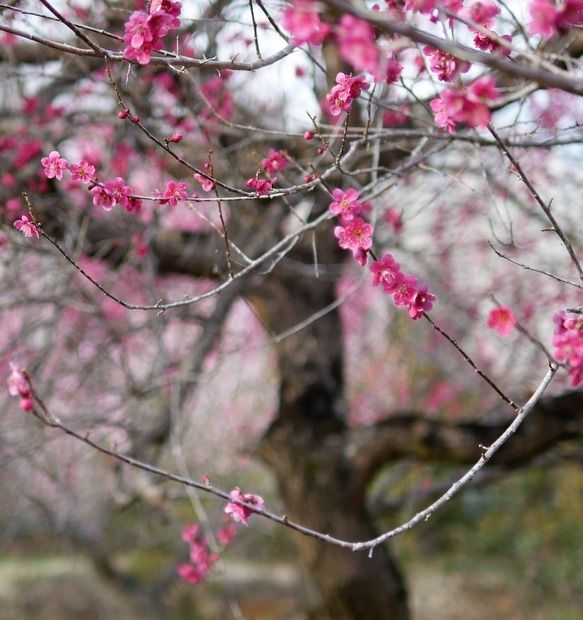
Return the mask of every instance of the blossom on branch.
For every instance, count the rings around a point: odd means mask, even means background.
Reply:
[[[78,182],[84,183],[86,184],[93,180],[95,172],[95,167],[88,162],[88,161],[84,159],[78,164],[72,164],[68,167],[72,175],[72,180]]]
[[[248,517],[254,512],[250,509],[230,501],[224,509],[224,512],[231,517],[233,521],[241,523],[246,526],[248,526]],[[231,491],[230,495],[232,499],[247,503],[261,510],[265,508],[263,498],[257,495],[249,494],[243,494],[238,487]]]
[[[9,395],[11,396],[20,398],[20,406],[22,410],[29,411],[33,409],[32,394],[32,388],[28,377],[26,373],[14,363],[9,362],[11,373],[7,382]]]
[[[337,188],[332,191],[332,196],[334,200],[329,206],[329,211],[333,214],[338,216],[346,220],[352,220],[354,216],[361,211],[362,205],[358,200],[358,193],[353,187],[345,191]]]
[[[248,188],[255,189],[255,195],[267,195],[273,188],[273,186],[277,179],[277,177],[273,177],[272,179],[259,179],[255,178],[249,179],[246,183]]]
[[[35,237],[38,239],[40,235],[38,228],[34,222],[29,219],[26,215],[22,215],[20,219],[15,221],[14,224],[15,228],[24,234],[25,237]]]
[[[507,307],[499,307],[490,311],[487,322],[488,327],[497,331],[503,336],[509,335],[516,325],[516,321],[513,313],[511,309]]]
[[[267,157],[262,159],[262,167],[267,173],[272,174],[278,171],[284,170],[287,166],[289,162],[287,151],[276,151],[272,148],[270,148]]]
[[[435,113],[435,123],[439,126],[446,129],[451,133],[455,133],[455,122],[462,122],[472,127],[486,127],[491,120],[490,104],[496,102],[500,96],[492,76],[488,75],[477,79],[467,88],[452,87],[445,90],[435,99],[430,102],[430,107]]]
[[[577,387],[583,380],[583,317],[570,317],[563,311],[554,315],[554,321],[556,326],[551,343],[554,347],[554,355],[556,359],[567,367],[572,387]]]
[[[62,180],[63,176],[63,172],[69,168],[68,161],[64,158],[61,157],[58,151],[51,151],[48,157],[44,157],[41,159],[41,163],[45,169],[44,171],[47,178],[55,178],[58,180]]]
[[[151,55],[155,51],[160,51],[163,46],[161,39],[171,30],[179,27],[181,23],[179,17],[182,3],[169,0],[153,0],[150,5],[149,14],[142,11],[134,11],[125,24],[125,34],[123,39],[127,46],[123,53],[127,60],[137,60],[141,65],[149,64]]]
[[[337,226],[334,230],[334,235],[338,238],[340,247],[354,252],[360,249],[367,250],[371,248],[372,242],[373,226],[365,222],[362,218],[354,217],[352,220],[347,222],[345,226]]]

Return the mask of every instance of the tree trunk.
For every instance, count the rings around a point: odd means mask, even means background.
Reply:
[[[345,420],[342,327],[338,311],[334,309],[276,345],[280,383],[279,416],[262,440],[262,456],[275,472],[288,517],[307,527],[347,540],[369,540],[377,535],[370,517],[366,512],[360,476],[346,456],[349,435]],[[406,620],[409,616],[406,591],[402,577],[387,547],[379,546],[370,559],[367,552],[356,553],[298,534],[297,542],[302,558],[320,589],[324,604],[324,617],[336,620]],[[257,288],[250,298],[270,333],[280,333],[307,320],[336,299],[334,278],[323,280],[299,270],[288,270],[283,264]]]

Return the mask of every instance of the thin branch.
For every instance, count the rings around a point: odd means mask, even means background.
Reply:
[[[545,202],[537,191],[517,159],[515,158],[499,135],[493,127],[489,125],[489,130],[500,147],[519,175],[521,179],[543,211],[552,225],[552,229],[559,237],[565,246],[570,257],[581,279],[583,280],[583,270],[570,241],[555,218],[551,211],[550,205]]]

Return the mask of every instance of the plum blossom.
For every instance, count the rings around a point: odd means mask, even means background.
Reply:
[[[509,335],[517,324],[512,310],[507,307],[499,307],[490,311],[487,321],[488,327],[497,331],[500,335],[505,336]]]
[[[14,362],[9,362],[11,373],[7,381],[9,395],[11,396],[20,398],[20,406],[23,411],[30,411],[33,409],[32,394],[32,388],[28,377],[25,371],[18,367]]]
[[[425,284],[419,286],[409,302],[408,315],[414,320],[421,318],[425,313],[431,310],[436,299],[435,295],[428,292],[428,286]]]
[[[352,110],[351,105],[352,100],[358,98],[361,94],[362,90],[366,90],[370,88],[370,84],[365,81],[365,76],[361,75],[354,77],[348,76],[340,71],[336,77],[337,85],[332,88],[330,93],[326,95],[326,99],[331,116],[338,116],[344,111],[348,112]]]
[[[25,215],[22,215],[20,219],[16,220],[14,223],[15,228],[23,233],[25,237],[35,237],[38,239],[40,235],[38,228],[35,223],[31,220]]]
[[[577,387],[583,380],[583,317],[570,317],[564,312],[560,312],[555,315],[554,320],[556,327],[552,339],[552,344],[554,347],[554,355],[557,360],[567,366],[572,387]]]
[[[282,21],[284,28],[291,33],[296,46],[305,43],[309,43],[313,45],[321,45],[330,31],[329,25],[322,22],[315,7],[315,3],[309,0],[296,0],[291,7],[289,7],[283,12]]]
[[[391,254],[385,254],[380,261],[375,261],[369,266],[370,270],[373,274],[373,279],[372,283],[373,287],[382,286],[384,293],[391,294],[395,291],[397,280],[397,276],[400,272],[400,266]]]
[[[95,167],[88,162],[88,161],[84,159],[78,164],[71,164],[69,169],[72,174],[72,180],[77,182],[81,182],[86,184],[93,180],[95,172]]]
[[[393,301],[396,307],[402,307],[409,306],[412,304],[417,292],[417,277],[410,275],[406,275],[401,272],[399,272],[396,276],[395,288],[393,294]]]
[[[287,166],[289,162],[287,151],[276,151],[272,148],[270,148],[267,157],[262,159],[262,167],[267,173],[272,174],[278,171],[284,170]]]
[[[196,524],[184,526],[182,538],[190,546],[189,557],[190,562],[180,564],[176,569],[179,576],[184,580],[192,584],[196,584],[202,582],[211,569],[213,564],[217,561],[219,556],[215,553],[210,553],[209,547],[205,537],[201,535],[200,527]]]
[[[210,179],[204,176],[199,173],[195,173],[194,176],[195,180],[201,184],[203,191],[208,192],[215,188],[215,182]]]
[[[247,507],[231,502],[230,501],[224,509],[224,512],[231,517],[233,521],[241,523],[246,526],[248,526],[248,517],[254,512]],[[263,498],[257,495],[249,494],[243,494],[238,487],[231,491],[230,495],[232,499],[247,503],[261,510],[265,508]]]
[[[464,89],[456,87],[452,87],[443,91],[438,98],[431,101],[430,106],[435,113],[435,121],[438,126],[446,129],[451,133],[455,133],[455,122],[462,122],[472,127],[486,127],[490,121],[491,117],[489,105],[499,99],[500,94],[495,85],[494,78],[488,75],[477,79],[468,87]]]
[[[345,191],[337,188],[332,191],[332,196],[334,200],[329,206],[329,211],[333,214],[341,217],[345,220],[349,220],[353,219],[354,215],[360,212],[362,208],[362,204],[358,200],[358,193],[353,187]]]
[[[247,187],[255,190],[255,195],[267,195],[273,188],[273,186],[277,179],[277,177],[272,177],[274,178],[268,180],[264,179],[259,179],[255,178],[249,179],[246,183]]]
[[[99,186],[95,186],[90,190],[93,195],[93,204],[96,206],[100,206],[106,211],[111,211],[116,202],[114,197],[103,187]]]
[[[458,77],[460,73],[464,73],[468,71],[470,67],[470,63],[459,59],[449,53],[427,46],[423,48],[423,54],[430,57],[430,70],[435,73],[440,81],[453,81]]]
[[[372,242],[373,226],[365,222],[362,218],[354,217],[352,220],[347,222],[345,226],[337,226],[334,230],[334,235],[338,238],[340,247],[354,252],[359,249],[366,250],[372,248]]]
[[[132,193],[132,187],[125,185],[123,177],[117,177],[111,182],[106,182],[104,185],[105,192],[114,199],[115,203],[119,204],[125,207],[127,206],[129,197]]]
[[[159,190],[154,190],[154,195],[159,198],[159,204],[169,204],[172,206],[176,206],[179,200],[188,199],[187,186],[186,182],[176,182],[172,180],[167,183],[166,189],[162,192]]]
[[[377,74],[379,66],[380,53],[375,44],[376,37],[373,29],[369,23],[365,21],[348,14],[342,14],[336,30],[336,35],[339,47],[339,54],[343,60],[350,63],[357,70],[361,71],[365,70],[372,74]]]
[[[41,162],[45,169],[44,171],[47,178],[55,178],[58,180],[62,180],[63,176],[63,171],[67,170],[69,167],[68,161],[64,158],[61,157],[58,151],[51,151],[48,157],[42,157]]]
[[[143,65],[149,64],[152,52],[161,50],[163,46],[161,38],[171,30],[179,27],[181,23],[179,17],[182,3],[169,0],[155,0],[150,4],[149,13],[142,11],[134,11],[124,26],[126,31],[123,39],[127,46],[124,51],[124,57],[129,60],[136,60]]]
[[[527,27],[528,32],[532,34],[539,34],[544,38],[549,39],[573,26],[581,26],[583,22],[583,0],[568,0],[558,3],[553,3],[548,0],[532,0],[529,4],[529,12],[532,20]]]

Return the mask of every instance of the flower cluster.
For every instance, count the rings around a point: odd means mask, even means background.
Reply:
[[[96,184],[95,167],[84,158],[79,164],[71,164],[56,151],[52,151],[48,156],[41,159],[46,177],[62,180],[64,171],[68,170],[71,174],[71,181],[87,184],[94,184],[90,191],[93,196],[93,204],[109,211],[117,204],[122,205],[127,212],[140,211],[143,202],[132,195],[133,191],[131,187],[127,185],[122,177],[116,177],[113,181],[109,181],[102,184]],[[21,220],[15,222],[15,226],[27,236],[38,236],[38,230],[24,215]],[[174,193],[167,189],[169,195],[164,197],[166,202],[174,201]]]
[[[184,580],[192,584],[201,583],[219,557],[218,554],[210,552],[207,540],[201,533],[200,525],[195,524],[184,526],[182,536],[182,540],[190,546],[189,557],[190,562],[180,564],[176,569],[179,576]]]
[[[571,382],[572,387],[577,387],[583,380],[583,317],[570,317],[563,310],[555,315],[554,320],[556,327],[553,334],[552,343],[554,347],[554,355],[556,359],[566,365]]]
[[[528,26],[528,31],[532,34],[539,34],[544,38],[549,39],[573,26],[581,26],[583,23],[583,0],[565,0],[559,3],[554,3],[549,0],[531,0],[529,6],[529,10],[532,20]]]
[[[234,521],[242,524],[248,527],[248,518],[253,512],[250,508],[231,502],[229,502],[223,511]],[[230,495],[232,499],[252,505],[259,509],[263,510],[265,506],[263,498],[257,495],[242,493],[239,488],[236,488],[231,491]]]
[[[326,100],[328,104],[331,116],[338,116],[344,111],[349,112],[351,109],[351,104],[352,100],[358,98],[363,90],[370,88],[370,84],[365,81],[365,76],[363,75],[352,77],[340,72],[336,76],[337,85],[332,88],[330,93],[326,95]]]
[[[386,254],[378,261],[371,250],[374,227],[355,215],[363,209],[363,204],[358,200],[359,196],[355,189],[351,188],[345,191],[337,188],[332,191],[333,202],[329,206],[329,211],[341,218],[341,224],[334,229],[334,233],[341,248],[351,250],[356,261],[363,267],[367,264],[369,253],[374,259],[370,266],[370,270],[373,274],[373,287],[381,286],[384,292],[393,296],[393,301],[397,307],[406,307],[411,318],[415,320],[422,317],[424,313],[432,309],[436,297],[428,291],[428,286],[424,284],[419,286],[416,277],[402,273],[400,267],[391,254]]]
[[[127,46],[124,51],[124,57],[129,60],[136,60],[144,66],[150,62],[151,54],[155,51],[160,51],[163,46],[162,39],[170,30],[178,28],[181,23],[179,17],[181,9],[181,3],[170,0],[154,0],[150,3],[149,12],[139,11],[134,11],[125,25],[125,34],[123,39]]]
[[[8,387],[8,391],[11,396],[20,398],[20,408],[24,411],[30,411],[33,409],[32,394],[32,388],[26,372],[21,369],[14,363],[10,362],[11,373],[7,381]]]
[[[470,26],[469,28],[470,32],[474,33],[474,45],[479,49],[483,51],[488,51],[492,53],[498,53],[506,56],[510,54],[510,47],[503,46],[495,39],[498,38],[510,43],[512,39],[508,34],[500,37],[492,30],[495,16],[501,11],[498,7],[491,3],[478,0],[478,1],[467,7],[462,8],[459,12],[460,17],[470,20],[484,29],[491,32],[492,36],[482,31]]]
[[[494,77],[488,75],[477,79],[467,88],[452,87],[445,90],[435,99],[430,102],[430,107],[435,113],[435,123],[439,126],[446,129],[454,134],[456,122],[461,122],[473,127],[486,127],[490,121],[491,115],[489,105],[499,99],[500,94],[495,85]]]
[[[385,293],[393,296],[393,301],[396,307],[406,307],[410,317],[415,320],[421,318],[424,313],[431,310],[436,299],[434,295],[428,292],[428,286],[424,284],[419,286],[415,276],[405,274],[400,270],[400,266],[391,254],[385,254],[380,260],[371,263],[370,270],[373,274],[373,286],[381,286]]]

